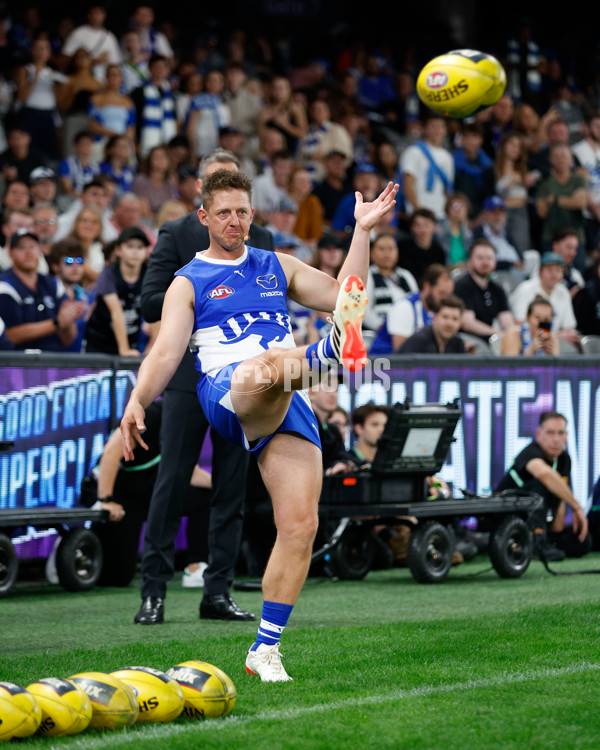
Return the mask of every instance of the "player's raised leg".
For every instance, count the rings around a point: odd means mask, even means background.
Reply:
[[[330,333],[316,344],[290,349],[275,348],[238,365],[231,379],[231,398],[233,407],[241,423],[247,438],[251,441],[272,433],[279,427],[288,409],[293,391],[305,389],[312,385],[331,367],[341,365],[353,372],[363,368],[367,362],[366,349],[362,336],[361,327],[367,302],[364,283],[357,275],[350,275],[341,284],[332,318]]]
[[[282,664],[279,646],[281,635],[308,574],[314,540],[318,525],[318,502],[321,489],[322,457],[319,448],[309,441],[292,434],[278,433],[266,446],[259,459],[259,467],[267,490],[272,500],[277,536],[263,579],[263,610],[256,641],[247,654],[246,668],[249,673],[259,675],[264,682],[278,682],[291,680]]]

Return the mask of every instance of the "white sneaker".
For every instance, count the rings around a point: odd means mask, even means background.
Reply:
[[[204,573],[207,567],[207,563],[201,561],[198,568],[192,572],[188,571],[188,567],[184,568],[182,582],[183,587],[187,587],[196,588],[204,586]]]
[[[366,296],[364,282],[356,275],[350,275],[342,282],[338,296],[332,320],[331,342],[339,363],[352,372],[361,370],[368,362],[366,348],[362,338],[361,327],[368,301]]]
[[[279,652],[280,642],[271,646],[261,643],[256,650],[248,652],[245,665],[247,673],[260,676],[262,682],[279,682],[292,681],[293,678],[287,674],[281,662],[282,656]]]

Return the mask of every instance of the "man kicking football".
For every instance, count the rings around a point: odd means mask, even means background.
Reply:
[[[273,506],[277,535],[262,581],[264,601],[258,635],[246,658],[246,670],[269,682],[291,680],[281,662],[279,648],[280,637],[307,576],[318,522],[318,501],[321,489],[322,463],[317,422],[304,389],[332,366],[342,365],[352,371],[361,369],[367,361],[360,328],[367,302],[363,284],[369,265],[369,231],[394,207],[398,186],[390,183],[372,203],[365,203],[357,191],[353,239],[337,280],[291,256],[256,249],[245,245],[252,220],[251,181],[242,173],[219,169],[203,181],[203,206],[198,212],[199,219],[208,229],[211,245],[177,273],[165,297],[159,337],[140,368],[137,380],[121,422],[125,460],[133,458],[132,437],[143,447],[144,410],[163,391],[189,344],[196,353],[196,366],[199,372],[198,396],[209,423],[224,437],[254,453]],[[318,343],[300,347],[295,345],[286,303],[286,297],[314,310],[333,311],[331,332]]]

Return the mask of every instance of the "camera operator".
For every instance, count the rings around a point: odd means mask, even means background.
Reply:
[[[591,550],[591,538],[588,532],[588,522],[580,504],[576,500],[570,487],[571,459],[566,449],[567,435],[567,421],[561,413],[551,411],[541,413],[535,435],[535,439],[516,456],[511,467],[498,484],[496,491],[520,489],[537,493],[544,498],[543,506],[531,514],[530,523],[533,531],[534,555],[549,561],[561,561],[565,556],[581,557]],[[567,506],[572,509],[572,526],[565,523]]]

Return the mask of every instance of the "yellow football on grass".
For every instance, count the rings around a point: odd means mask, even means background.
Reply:
[[[113,670],[110,674],[118,678],[130,687],[136,696],[139,710],[137,722],[168,722],[178,717],[184,709],[184,693],[178,682],[163,672],[148,667],[133,666],[117,670]]]
[[[24,738],[33,735],[39,727],[42,717],[42,712],[36,697],[27,690],[19,685],[9,682],[0,682],[0,741]]]
[[[166,674],[176,680],[182,688],[185,700],[183,714],[189,718],[210,718],[227,715],[234,707],[237,693],[234,684],[227,674],[217,667],[209,663],[191,660],[176,665],[168,670]]]
[[[77,674],[67,678],[81,687],[89,697],[92,707],[92,716],[89,726],[95,729],[120,729],[132,726],[136,721],[138,714],[138,704],[135,696],[131,688],[114,676],[105,673],[92,671]]]
[[[92,716],[92,707],[89,697],[81,687],[74,683],[60,678],[49,677],[41,679],[27,686],[27,690],[36,696],[42,712],[42,717],[39,730],[43,736],[50,736],[73,735],[84,731],[90,723]]]

